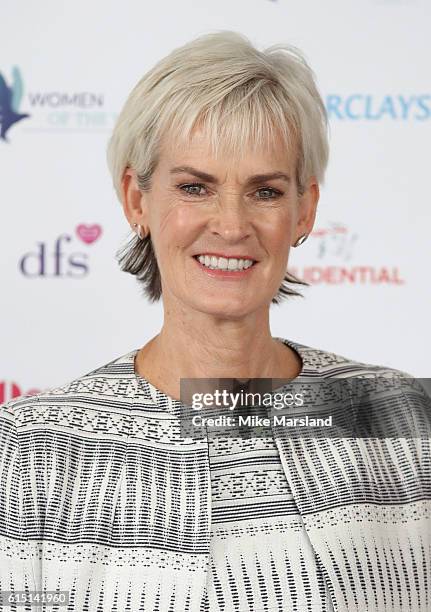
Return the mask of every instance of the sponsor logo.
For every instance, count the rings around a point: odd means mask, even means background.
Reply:
[[[30,117],[29,113],[20,113],[19,110],[23,94],[23,81],[20,70],[16,67],[12,68],[12,85],[8,86],[7,82],[0,72],[0,138],[8,143],[7,133],[12,126],[23,119]]]
[[[118,114],[117,112],[111,112],[106,108],[104,92],[80,90],[74,91],[67,91],[56,89],[41,91],[33,88],[24,96],[23,80],[20,69],[15,66],[12,70],[12,86],[8,85],[0,72],[0,138],[6,142],[10,142],[7,137],[7,133],[11,126],[25,118],[31,117],[31,124],[22,128],[26,132],[54,131],[83,132],[91,132],[108,131],[112,129]],[[23,98],[27,109],[31,109],[31,113],[19,113],[19,107]]]
[[[76,227],[74,234],[62,233],[52,242],[46,241],[37,242],[35,247],[21,256],[18,263],[19,269],[23,276],[30,278],[42,277],[59,278],[67,277],[76,278],[85,277],[89,271],[88,253],[75,248],[76,240],[88,247],[93,244],[101,237],[102,229],[99,224],[81,224]]]
[[[11,400],[21,396],[30,396],[35,395],[41,392],[41,389],[37,389],[33,388],[25,392],[19,385],[19,384],[13,381],[0,381],[0,405]]]
[[[329,120],[359,121],[379,121],[384,120],[407,121],[425,121],[431,119],[431,94],[409,95],[377,95],[369,93],[355,93],[347,95],[332,94],[326,95],[325,104]]]
[[[328,226],[314,230],[309,238],[314,248],[313,259],[323,261],[312,265],[307,265],[301,268],[289,266],[289,270],[296,276],[313,285],[318,284],[334,285],[345,284],[371,284],[404,285],[405,281],[402,277],[398,267],[393,265],[385,265],[379,266],[362,264],[353,265],[349,262],[353,257],[355,247],[359,240],[358,234],[349,230],[346,226],[336,222],[331,222]],[[325,260],[332,260],[333,265],[325,264]]]

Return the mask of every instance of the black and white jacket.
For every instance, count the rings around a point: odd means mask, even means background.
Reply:
[[[52,388],[34,396],[17,398],[0,406],[0,589],[4,591],[68,591],[69,605],[61,608],[32,606],[31,610],[204,612],[213,608],[207,591],[211,533],[214,521],[207,436],[197,439],[182,437],[178,424],[180,404],[157,389],[134,371],[136,349],[58,388]],[[335,354],[280,338],[299,353],[303,362],[302,378],[377,378],[400,381],[378,396],[382,407],[405,405],[421,428],[421,437],[328,438],[277,436],[275,441],[285,478],[289,486],[328,595],[328,608],[340,612],[431,612],[431,444],[429,398],[416,387],[402,387],[409,375],[399,370],[357,362]],[[287,610],[277,568],[277,560],[271,552],[272,567],[263,563],[260,570],[266,593],[264,604],[253,601],[254,585],[246,595],[240,576],[235,574],[222,585],[218,610]],[[310,591],[308,607],[290,607],[289,612],[319,609]],[[291,567],[292,589],[301,568]],[[235,597],[226,592],[235,586]]]

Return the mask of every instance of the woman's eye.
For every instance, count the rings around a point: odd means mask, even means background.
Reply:
[[[178,185],[179,189],[188,194],[188,195],[197,196],[204,195],[200,190],[202,189],[206,189],[204,185],[199,183],[190,183],[188,184],[184,184]],[[274,199],[282,195],[282,193],[275,189],[266,187],[257,190],[256,193],[263,193],[263,195],[258,196],[258,199],[263,200],[267,200]]]
[[[259,198],[264,200],[269,199],[273,199],[281,195],[281,192],[272,188],[261,188],[255,193],[262,192],[267,192],[265,193],[270,195],[265,195],[262,197]]]
[[[193,183],[189,184],[179,185],[179,188],[185,192],[190,195],[201,195],[200,191],[199,193],[200,188],[204,188],[203,184]]]

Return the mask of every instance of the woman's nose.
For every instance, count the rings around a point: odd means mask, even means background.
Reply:
[[[250,233],[250,220],[243,199],[239,197],[231,197],[219,203],[216,213],[212,216],[211,223],[211,230],[227,239],[238,239],[242,238]]]

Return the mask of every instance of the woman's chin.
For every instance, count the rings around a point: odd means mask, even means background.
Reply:
[[[253,312],[258,308],[258,304],[255,304],[253,299],[247,300],[245,295],[237,296],[233,296],[230,298],[226,295],[220,295],[216,297],[209,297],[205,298],[205,293],[202,291],[201,299],[193,300],[193,308],[198,311],[220,319],[233,319],[245,317]]]

